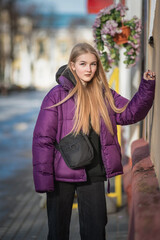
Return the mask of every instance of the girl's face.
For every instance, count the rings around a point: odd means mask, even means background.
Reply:
[[[95,73],[97,69],[97,59],[95,55],[90,53],[86,53],[81,55],[77,58],[75,63],[71,62],[71,66],[73,71],[75,71],[77,75],[80,79],[83,82],[81,83],[86,83],[91,81],[94,76]]]

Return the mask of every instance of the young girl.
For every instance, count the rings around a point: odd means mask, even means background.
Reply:
[[[44,98],[34,131],[33,142],[33,168],[35,188],[37,192],[43,193],[47,192],[47,206],[49,233],[48,234],[48,240],[69,240],[69,231],[72,207],[73,202],[76,190],[78,203],[81,240],[105,240],[105,226],[107,222],[106,201],[105,197],[104,182],[110,178],[123,173],[121,162],[121,153],[117,138],[117,124],[122,125],[132,124],[144,119],[152,105],[154,97],[155,81],[155,74],[150,71],[145,72],[138,91],[130,101],[119,95],[114,90],[110,89],[99,57],[95,49],[90,45],[86,43],[79,43],[72,49],[68,64],[60,68],[56,75],[56,79],[58,83]],[[87,135],[94,149],[94,157],[91,164],[80,169],[74,170],[67,166],[61,154],[55,147],[55,142],[59,143],[61,139],[70,133],[74,133],[75,137],[81,131]]]

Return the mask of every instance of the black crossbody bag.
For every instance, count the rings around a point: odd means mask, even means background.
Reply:
[[[65,162],[69,168],[74,169],[78,169],[83,168],[90,164],[91,164],[92,160],[94,157],[94,151],[92,146],[88,138],[89,137],[81,132],[77,135],[75,137],[72,133],[66,136],[60,140],[59,144],[55,142],[55,146],[58,151],[60,151],[61,154]]]

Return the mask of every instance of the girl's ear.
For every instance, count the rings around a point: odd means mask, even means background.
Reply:
[[[71,67],[74,72],[75,70],[75,63],[73,62],[71,62]]]

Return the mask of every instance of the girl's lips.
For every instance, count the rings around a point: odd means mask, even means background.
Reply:
[[[90,74],[85,74],[85,76],[89,77],[90,76],[92,75]]]

